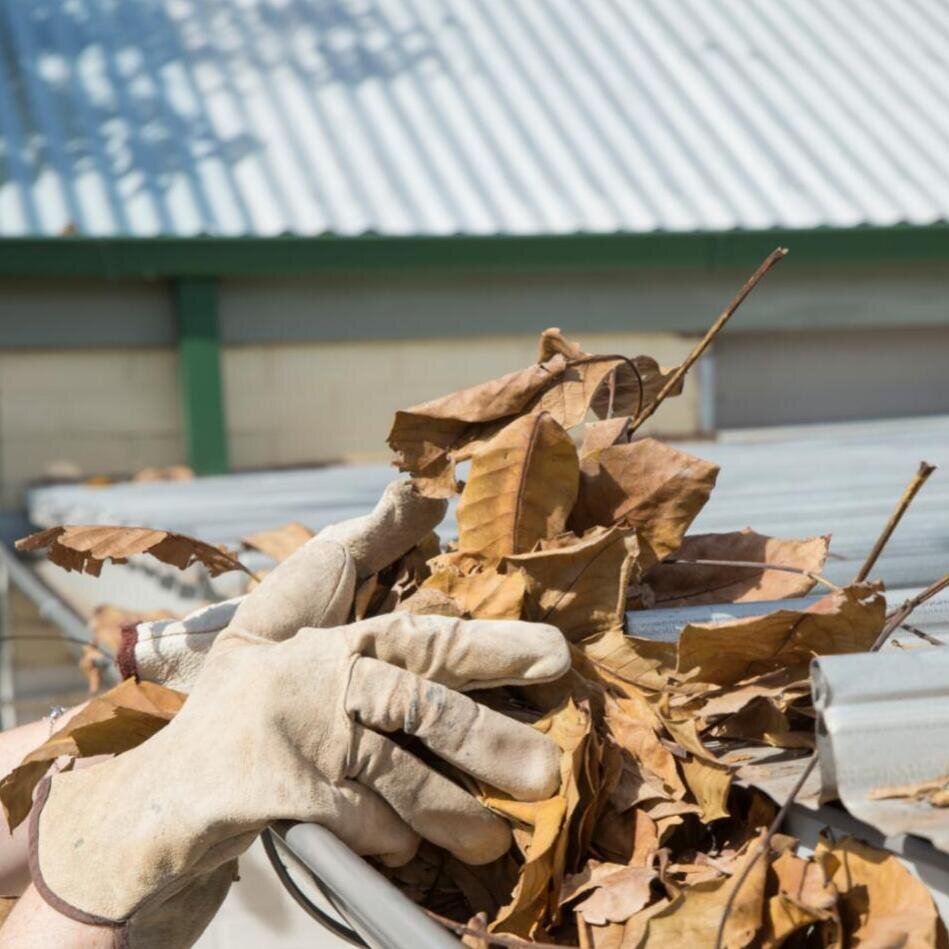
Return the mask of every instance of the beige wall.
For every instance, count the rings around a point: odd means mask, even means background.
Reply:
[[[3,505],[15,504],[25,482],[42,477],[55,468],[71,467],[85,474],[133,472],[148,465],[164,465],[183,461],[184,446],[181,433],[175,350],[170,348],[114,348],[83,350],[0,350],[0,475]]]
[[[534,334],[514,337],[338,343],[258,344],[223,348],[223,372],[232,464],[236,469],[339,460],[385,460],[389,455],[384,441],[395,410],[522,367],[536,359],[537,338]],[[185,462],[175,352],[170,347],[0,351],[0,474],[3,505],[17,505],[24,485],[56,470],[90,474],[128,474],[147,466]],[[582,334],[579,341],[592,352],[648,353],[666,364],[680,362],[691,341],[668,334]],[[696,431],[698,375],[680,399],[672,400],[656,419],[664,434],[682,434]]]
[[[231,346],[224,351],[224,376],[232,461],[237,468],[346,458],[350,460],[381,460],[388,457],[385,440],[395,410],[515,370],[536,360],[537,336],[533,335],[463,339]],[[587,334],[580,334],[579,341],[588,351],[634,355],[647,352],[664,364],[678,363],[692,346],[692,340],[670,334]],[[698,429],[698,373],[681,397],[673,400],[657,415],[652,427],[666,434],[692,434]]]

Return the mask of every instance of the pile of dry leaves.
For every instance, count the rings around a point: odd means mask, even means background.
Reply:
[[[573,669],[563,680],[548,685],[487,693],[479,698],[549,734],[563,750],[560,791],[549,800],[523,804],[487,786],[478,789],[486,806],[510,820],[516,844],[505,857],[487,866],[466,866],[431,845],[389,876],[425,908],[458,924],[468,945],[486,945],[497,937],[610,949],[677,946],[937,946],[946,936],[929,893],[894,857],[851,838],[823,840],[812,856],[799,856],[795,839],[767,831],[778,809],[770,797],[735,780],[734,763],[764,745],[806,758],[813,750],[814,719],[807,668],[814,655],[869,650],[888,624],[880,586],[862,582],[841,589],[820,577],[830,538],[776,539],[750,531],[689,536],[687,530],[716,485],[717,466],[652,439],[632,436],[665,398],[678,394],[684,374],[714,332],[677,371],[664,370],[652,358],[587,354],[555,329],[543,333],[536,365],[397,413],[389,438],[398,466],[432,497],[459,494],[457,541],[442,547],[434,534],[357,591],[355,618],[396,610],[496,619],[521,618],[555,624],[572,644]],[[819,583],[829,592],[811,607],[716,624],[687,625],[674,643],[634,638],[625,633],[625,613],[631,609],[801,597]],[[51,753],[40,750],[28,759],[31,780],[6,779],[0,793],[11,818],[22,817]],[[65,566],[82,566],[108,555],[109,548],[70,544],[69,529],[43,535]],[[253,540],[280,560],[310,535],[296,524]],[[59,741],[102,750],[101,736],[88,719]],[[178,540],[145,535],[130,539],[126,553],[176,547]],[[122,714],[145,734],[142,702],[132,711],[105,711],[105,723]],[[225,566],[222,553],[206,546],[191,550],[213,569]],[[162,720],[174,712],[176,701],[148,697]],[[471,462],[463,484],[458,480],[461,462]]]

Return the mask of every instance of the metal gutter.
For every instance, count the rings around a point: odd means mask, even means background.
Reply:
[[[114,279],[140,278],[293,276],[377,272],[507,273],[583,271],[596,272],[653,268],[677,268],[710,271],[754,265],[779,243],[793,248],[795,263],[829,264],[949,260],[949,224],[917,226],[750,230],[508,236],[415,236],[223,237],[92,238],[75,236],[0,239],[0,276],[81,276]]]
[[[292,854],[309,869],[319,882],[320,888],[338,911],[366,943],[374,949],[458,949],[458,941],[359,856],[354,853],[329,831],[319,825],[279,822],[271,827]]]
[[[888,835],[913,834],[930,840],[938,848],[949,853],[949,810],[909,795],[901,797],[891,789],[887,798],[876,799],[874,791],[917,785],[926,781],[945,785],[949,771],[949,650],[944,645],[916,649],[817,657],[812,663],[811,676],[814,705],[817,716],[816,731],[823,799],[839,799],[850,813]]]

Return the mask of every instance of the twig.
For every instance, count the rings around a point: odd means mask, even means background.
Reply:
[[[949,573],[913,597],[909,599],[887,615],[886,622],[879,636],[871,648],[871,652],[878,651],[885,643],[894,630],[902,625],[912,612],[925,602],[949,586]]]
[[[816,753],[795,783],[768,829],[760,845],[738,876],[736,883],[725,903],[716,934],[715,949],[722,949],[725,926],[740,888],[747,878],[758,859],[766,853],[774,834],[778,831],[796,797],[819,761]],[[891,633],[902,624],[917,607],[949,586],[949,573],[888,614],[883,629],[868,652],[877,652],[883,646]]]
[[[944,646],[945,644],[942,640],[910,624],[904,623],[899,628],[926,641],[932,645],[939,646]]]
[[[631,424],[631,431],[635,431],[647,420],[651,417],[665,399],[675,388],[693,365],[700,357],[765,274],[788,253],[787,248],[778,247],[768,255],[718,317],[702,339],[670,377],[652,402],[634,418]]]
[[[808,577],[814,582],[821,584],[833,591],[839,592],[842,588],[817,573],[789,565],[747,561],[718,560],[702,559],[685,559],[673,558],[662,561],[663,564],[674,564],[733,567],[754,569],[760,571],[771,570],[794,573]]]
[[[855,583],[864,582],[915,496],[932,473],[936,469],[935,465],[922,461],[916,473],[904,491],[890,517],[862,566],[854,579]]]
[[[562,944],[555,944],[529,941],[518,937],[480,931],[440,915],[429,909],[424,909],[425,914],[446,928],[460,935],[471,935],[495,945],[514,947],[529,947],[529,949],[579,949],[579,947],[566,946]]]

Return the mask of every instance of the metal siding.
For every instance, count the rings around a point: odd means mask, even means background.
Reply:
[[[0,236],[55,236],[67,231],[96,236],[385,235],[635,233],[933,223],[949,220],[949,111],[943,91],[949,84],[949,64],[932,36],[947,23],[944,3],[925,3],[910,12],[900,0],[866,0],[860,4],[809,0],[781,8],[762,0],[514,0],[500,8],[493,0],[245,0],[33,0],[0,0]]]

